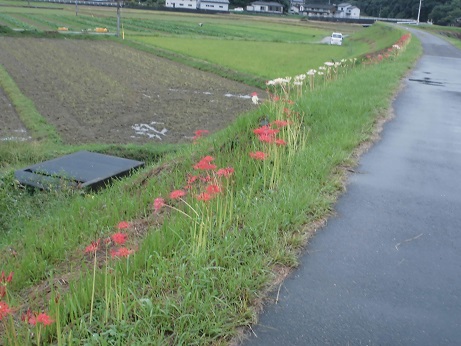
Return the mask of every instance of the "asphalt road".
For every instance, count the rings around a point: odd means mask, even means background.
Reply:
[[[396,117],[385,126],[381,140],[361,158],[357,173],[350,176],[347,192],[340,199],[335,207],[337,215],[329,220],[327,226],[313,237],[299,267],[281,286],[278,304],[269,305],[261,316],[259,324],[253,327],[254,334],[243,345],[247,346],[296,345],[461,345],[461,51],[435,36],[423,32],[413,31],[423,42],[424,54],[414,70],[405,82],[405,86],[394,103]]]

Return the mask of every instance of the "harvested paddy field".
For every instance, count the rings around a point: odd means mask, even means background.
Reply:
[[[164,143],[177,143],[189,140],[196,129],[205,129],[211,132],[224,128],[238,116],[252,107],[249,96],[254,88],[151,55],[110,41],[101,41],[66,39],[40,39],[3,37],[0,41],[0,62],[14,80],[24,95],[33,101],[37,109],[48,122],[55,127],[65,143],[71,144],[92,143],[142,143],[148,141],[158,141]],[[13,129],[21,125],[14,112],[3,112],[9,105],[0,92],[1,122],[7,124],[14,120],[17,124],[7,125]]]

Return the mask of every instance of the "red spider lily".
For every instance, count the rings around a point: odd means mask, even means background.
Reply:
[[[253,96],[258,96],[257,92],[253,92],[253,94],[252,92],[250,96],[255,97]]]
[[[13,277],[14,272],[10,272],[8,276],[9,277],[5,277],[5,273],[6,272],[2,271],[0,279],[0,282],[4,284],[11,282]]]
[[[11,308],[8,305],[8,304],[2,301],[0,301],[0,321],[4,318],[6,317],[13,312]]]
[[[250,152],[249,156],[253,158],[253,159],[260,160],[264,160],[268,157],[267,156],[264,152],[258,151],[254,152]]]
[[[131,227],[131,224],[126,221],[122,221],[118,223],[117,227],[119,230],[129,228]]]
[[[133,253],[134,253],[134,250],[130,250],[124,247],[122,247],[116,250],[111,250],[111,256],[112,258],[119,257],[127,257]]]
[[[195,137],[194,135],[193,140],[196,140],[200,138],[205,134],[207,134],[210,132],[207,130],[198,130],[196,131],[195,132]]]
[[[37,315],[34,315],[29,309],[22,317],[21,319],[31,325],[35,325],[40,323],[46,326],[50,325],[55,322],[54,321],[49,315],[45,313],[41,313]]]
[[[0,299],[2,299],[6,294],[6,287],[2,285],[0,287]]]
[[[127,234],[118,232],[112,235],[111,238],[113,242],[119,245],[123,245],[126,241],[128,236]]]
[[[194,183],[198,178],[199,180],[199,176],[195,175],[191,175],[193,176],[189,176],[187,180],[187,184],[190,185]]]
[[[206,202],[212,199],[213,197],[212,195],[206,192],[203,192],[196,196],[197,200]]]
[[[207,134],[210,132],[207,130],[198,130],[196,131],[195,132],[195,136],[201,137],[202,136],[205,134]]]
[[[201,170],[212,170],[217,168],[217,166],[213,164],[207,163],[209,162],[198,162],[194,167],[194,169]]]
[[[231,167],[227,167],[229,168],[222,168],[220,169],[215,173],[219,176],[228,177],[234,173],[234,169]]]
[[[157,212],[164,206],[165,206],[165,202],[163,198],[159,197],[155,199],[153,204],[154,206],[154,211]]]
[[[383,60],[383,55],[379,54],[377,57],[378,60],[381,61]]]
[[[271,95],[271,97],[272,101],[277,102],[280,100],[280,97],[276,95]]]
[[[28,309],[25,314],[22,315],[21,320],[27,323],[29,323],[29,321],[32,317],[35,318],[32,313],[30,309]]]
[[[275,138],[273,136],[267,135],[259,135],[258,138],[261,142],[271,143],[274,142]]]
[[[84,251],[86,253],[96,252],[99,248],[100,240],[99,238],[97,241],[91,243],[91,245],[87,246]]]
[[[272,122],[271,121],[271,125],[276,127],[281,128],[289,125],[289,121],[283,120],[276,120]]]
[[[170,198],[173,199],[178,199],[186,195],[186,192],[182,190],[175,190],[170,193]]]
[[[269,136],[273,136],[275,135],[280,131],[276,129],[272,129],[268,126],[263,126],[252,131],[257,135],[259,136],[264,135]]]
[[[37,315],[36,320],[37,323],[41,323],[45,326],[51,325],[54,321],[50,316],[45,313],[41,313]]]
[[[283,139],[279,139],[275,140],[276,145],[283,146],[287,144]]]
[[[217,166],[210,163],[210,162],[214,160],[214,158],[210,156],[206,156],[200,160],[197,164],[193,166],[194,169],[201,170],[212,170],[217,168]]]
[[[204,177],[200,177],[200,181],[204,182],[205,183],[209,183],[207,182],[211,181],[211,176],[208,175]]]
[[[213,161],[215,159],[211,156],[207,156],[203,157],[200,161],[209,162]]]
[[[208,185],[206,188],[207,193],[209,193],[211,195],[220,193],[222,191],[220,187],[217,185]]]

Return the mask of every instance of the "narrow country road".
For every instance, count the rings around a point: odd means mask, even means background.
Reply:
[[[242,344],[246,346],[295,345],[461,345],[461,52],[443,40],[428,33],[412,30],[414,36],[420,38],[423,44],[424,54],[411,74],[405,81],[405,86],[393,104],[396,117],[384,126],[381,140],[361,158],[356,174],[350,176],[347,192],[340,198],[335,208],[337,215],[329,220],[327,226],[313,237],[299,267],[281,286],[277,304],[267,306],[257,326],[253,326],[254,334]]]

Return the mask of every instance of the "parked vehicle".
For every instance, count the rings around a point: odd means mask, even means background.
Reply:
[[[330,40],[330,45],[342,45],[343,37],[344,36],[340,33],[332,33]]]

